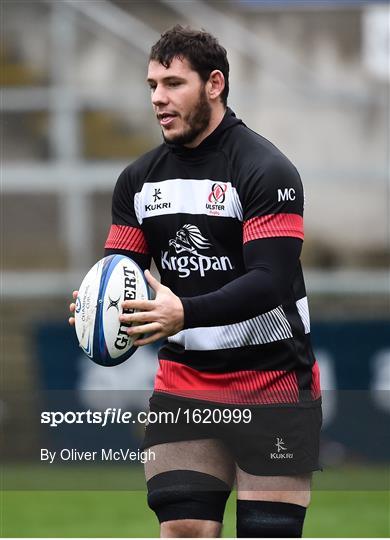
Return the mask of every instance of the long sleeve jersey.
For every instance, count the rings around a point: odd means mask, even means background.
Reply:
[[[227,109],[224,118],[215,131],[194,148],[164,143],[133,162],[120,175],[113,194],[112,224],[106,243],[106,254],[123,253],[133,258],[144,268],[148,267],[152,256],[161,276],[161,282],[181,298],[184,310],[184,329],[166,340],[159,352],[159,366],[154,391],[220,402],[250,404],[300,404],[320,398],[319,375],[310,341],[310,322],[304,281],[299,258],[303,240],[303,189],[297,169],[273,144],[247,127],[231,110]]]

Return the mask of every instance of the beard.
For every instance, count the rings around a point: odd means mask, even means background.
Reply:
[[[200,91],[198,101],[191,112],[188,113],[183,119],[186,126],[181,134],[169,136],[162,133],[165,142],[181,145],[191,144],[209,125],[211,117],[211,107],[207,100],[205,89],[204,85]]]

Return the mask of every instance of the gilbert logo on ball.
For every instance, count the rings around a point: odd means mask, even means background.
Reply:
[[[87,274],[81,284],[76,302],[75,317],[75,328],[79,343],[84,352],[95,362],[103,366],[115,366],[129,358],[135,351],[137,347],[133,345],[135,338],[128,336],[127,332],[128,326],[119,322],[119,317],[122,313],[122,301],[127,300],[150,300],[150,292],[142,270],[131,258],[121,255],[110,255],[97,262]]]

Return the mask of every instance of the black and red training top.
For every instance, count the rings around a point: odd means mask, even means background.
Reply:
[[[319,374],[310,342],[310,322],[304,281],[299,258],[303,240],[303,189],[297,169],[273,144],[247,127],[229,108],[217,129],[195,149],[164,143],[142,156],[126,168],[119,177],[113,194],[112,225],[105,245],[106,254],[121,253],[131,256],[143,268],[149,267],[152,256],[161,275],[161,282],[182,299],[185,321],[184,329],[166,340],[159,352],[159,367],[155,382],[155,392],[225,403],[267,405],[296,405],[315,401],[320,397]]]

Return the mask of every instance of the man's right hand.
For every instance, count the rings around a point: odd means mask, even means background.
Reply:
[[[74,314],[76,305],[73,301],[69,306],[69,308],[71,315],[69,318],[69,324],[72,326],[74,326],[75,322]],[[75,301],[78,295],[78,291],[73,291],[72,296]]]

